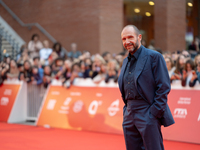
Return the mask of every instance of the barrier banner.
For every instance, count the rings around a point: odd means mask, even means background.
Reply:
[[[50,86],[43,105],[40,115],[38,119],[37,125],[41,126],[62,128],[71,129],[82,130],[86,130],[110,133],[115,133],[122,134],[122,115],[123,101],[121,100],[121,96],[118,88],[94,87],[83,87],[73,86],[68,89],[61,86]]]
[[[1,113],[0,117],[0,121],[7,122],[15,101],[17,95],[20,88],[20,85],[12,84],[3,84],[0,88],[0,115]]]
[[[121,98],[121,95],[118,88],[114,84],[110,84],[107,88],[104,83],[100,84],[102,86],[96,86],[91,84],[92,88],[82,81],[80,86],[72,86],[68,89],[60,86],[51,85],[47,94],[40,114],[38,120],[37,125],[49,127],[53,127],[71,129],[82,130],[86,130],[110,133],[115,133],[122,134],[123,108],[124,104]],[[173,116],[175,120],[175,124],[166,128],[162,127],[162,130],[164,139],[185,142],[197,143],[200,144],[200,86],[196,86],[193,88],[186,87],[182,87],[180,83],[172,84],[172,88],[168,96],[168,103]],[[87,85],[87,87],[82,85]]]
[[[200,90],[196,90],[192,89],[188,90],[182,89],[172,89],[169,95],[168,102],[169,105],[173,116],[175,120],[175,124],[166,128],[162,128],[164,139],[179,141],[185,142],[198,143],[200,144]]]

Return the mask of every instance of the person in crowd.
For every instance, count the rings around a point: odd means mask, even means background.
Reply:
[[[200,62],[200,54],[199,54],[195,56],[194,61],[196,67]]]
[[[83,77],[83,73],[81,72],[81,68],[80,63],[74,63],[72,66],[71,72],[70,83],[73,84],[74,79],[77,78],[82,78]]]
[[[99,74],[97,73],[100,73],[102,65],[103,63],[105,66],[106,63],[102,56],[101,56],[98,54],[97,53],[94,57],[94,60],[92,66],[92,73],[93,71],[92,75],[92,79],[97,75]]]
[[[83,74],[83,78],[89,78],[91,74],[90,73],[91,71],[90,66],[83,61],[80,61],[80,66],[82,74]]]
[[[39,39],[39,35],[37,34],[33,34],[31,40],[30,42],[29,40],[28,46],[28,50],[30,58],[32,58],[36,56],[39,56],[39,52],[41,48],[42,50],[43,46],[42,43]]]
[[[148,49],[156,50],[155,46],[155,42],[153,38],[152,41],[151,39],[148,47]]]
[[[40,57],[37,56],[33,58],[33,61],[32,66],[34,66],[40,68],[41,68],[40,61]]]
[[[104,52],[102,55],[102,56],[106,63],[110,62],[108,61],[112,59],[112,56],[110,52]]]
[[[43,79],[43,84],[46,89],[51,82],[52,80],[52,74],[51,67],[49,65],[45,65],[47,66],[44,66],[44,70]]]
[[[6,53],[5,55],[4,53],[4,57],[3,60],[0,64],[0,77],[1,75],[0,80],[0,84],[2,84],[4,80],[8,79],[7,78],[7,74],[9,70],[9,66],[11,59],[10,55]]]
[[[48,65],[48,59],[51,53],[52,53],[52,49],[50,48],[49,47],[49,42],[50,41],[47,40],[43,41],[43,43],[44,47],[40,50],[39,55],[40,53],[40,61],[42,64],[43,65]]]
[[[54,65],[53,63],[51,67],[52,69],[52,73],[55,79],[60,79],[60,78],[62,74],[63,66],[64,62],[62,58],[61,59],[60,57],[56,59],[54,63]]]
[[[18,63],[17,66],[19,71],[18,80],[22,80],[20,81],[24,80],[24,67],[22,63]]]
[[[180,80],[181,78],[181,76],[180,75],[175,73],[175,71],[176,67],[175,67],[173,62],[171,58],[172,57],[165,57],[166,67],[167,65],[168,72],[171,82],[174,80]]]
[[[29,60],[26,60],[24,63],[24,72],[22,76],[21,74],[20,80],[27,81],[25,82],[29,83],[33,80],[31,80],[32,74],[32,68],[31,64]]]
[[[176,66],[175,73],[182,77],[183,72],[185,65],[186,60],[184,55],[180,54],[178,57],[176,62]]]
[[[197,75],[198,82],[200,83],[200,62],[198,62],[197,67],[196,75]]]
[[[77,50],[77,44],[76,43],[72,43],[71,46],[71,51],[67,53],[69,54],[67,54],[68,58],[70,58],[72,60],[75,58],[79,58],[77,57],[81,56],[81,52]]]
[[[141,44],[145,47],[147,47],[147,44],[145,40],[143,39],[142,38]]]
[[[188,49],[191,50],[196,51],[198,54],[200,51],[200,42],[198,37],[195,37],[193,42],[189,45]]]
[[[82,63],[82,66],[84,66],[83,77],[86,78],[91,78],[93,73],[92,70],[92,60],[90,58],[86,58]]]
[[[32,69],[31,83],[37,85],[39,85],[43,83],[43,70],[40,70],[37,66],[33,66]]]
[[[191,55],[190,54],[187,50],[183,50],[182,52],[182,56],[183,54],[185,58],[186,60],[186,61],[190,59],[191,59]]]
[[[105,80],[106,79],[107,71],[107,67],[105,63],[103,63],[100,65],[100,69],[98,73],[95,77],[92,78],[94,83],[99,84],[100,82]]]
[[[125,52],[121,52],[119,53],[115,56],[115,60],[119,63],[117,64],[121,64],[123,61],[123,57],[125,54]]]
[[[54,43],[53,47],[53,51],[57,53],[58,57],[63,58],[63,59],[66,58],[66,53],[62,48],[62,47],[61,43],[57,42],[55,43]]]
[[[13,59],[12,58],[9,65],[9,69],[6,75],[7,77],[7,79],[18,79],[19,73],[19,72],[16,61]]]
[[[58,57],[58,54],[54,51],[53,51],[48,58],[48,65],[52,66],[52,64],[53,66],[55,61]]]
[[[184,69],[186,70],[183,70],[182,81],[182,86],[186,86],[190,85],[188,86],[193,87],[196,83],[197,79],[197,75],[195,71],[195,65],[193,60],[192,59],[188,59],[190,60],[187,60],[185,64],[185,68]]]
[[[166,51],[163,53],[162,54],[165,60],[166,57],[171,58],[172,55],[170,51]]]
[[[26,60],[28,60],[32,61],[29,56],[28,53],[28,49],[26,48],[24,48],[21,53],[18,59],[17,58],[17,63],[23,64]]]
[[[110,79],[116,79],[118,76],[118,71],[119,67],[116,60],[113,59],[109,61],[107,67],[107,72],[105,80],[106,83],[108,83]]]
[[[72,72],[71,71],[72,67],[72,63],[71,60],[67,59],[69,60],[65,60],[64,65],[62,69],[62,75],[61,80],[63,84],[63,86],[69,88],[70,84],[70,79]]]

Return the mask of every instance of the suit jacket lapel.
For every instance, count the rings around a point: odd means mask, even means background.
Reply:
[[[135,70],[134,78],[136,86],[135,84],[136,88],[137,86],[137,79],[141,73],[145,65],[147,58],[147,52],[148,52],[145,47],[142,46],[142,50],[137,61],[137,62]]]
[[[122,89],[123,79],[124,73],[128,60],[128,58],[125,58],[123,64],[121,68],[119,79],[119,80],[118,84],[119,82],[119,87],[122,94],[123,96],[124,94],[124,93]]]

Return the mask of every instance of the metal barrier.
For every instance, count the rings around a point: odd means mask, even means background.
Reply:
[[[46,92],[46,87],[45,89],[43,85],[39,85],[27,84],[27,120],[29,120],[36,121],[38,114],[39,111],[42,103],[43,98]]]

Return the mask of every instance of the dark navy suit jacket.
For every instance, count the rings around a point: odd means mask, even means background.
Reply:
[[[142,50],[137,61],[134,75],[133,76],[138,92],[141,96],[145,100],[149,103],[150,107],[150,111],[154,116],[160,120],[161,124],[165,126],[165,127],[170,125],[174,123],[174,120],[172,116],[171,112],[167,103],[167,96],[170,91],[171,87],[169,76],[165,61],[162,55],[154,50],[150,50],[141,45],[142,46]],[[127,102],[125,99],[124,91],[122,88],[124,71],[128,62],[128,58],[125,58],[122,66],[120,75],[118,80],[119,88],[121,92],[123,101],[124,101],[126,108]]]

